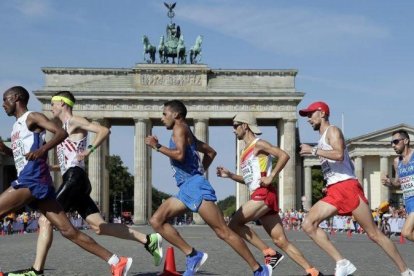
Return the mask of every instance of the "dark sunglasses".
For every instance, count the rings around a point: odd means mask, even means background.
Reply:
[[[233,124],[233,129],[237,129],[239,126],[243,124],[244,123],[236,123],[238,124]]]
[[[391,141],[391,145],[396,145],[401,141],[405,139],[403,138],[399,138],[401,139],[395,139]]]

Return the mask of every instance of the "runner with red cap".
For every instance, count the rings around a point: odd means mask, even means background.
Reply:
[[[329,239],[327,235],[319,226],[322,221],[335,215],[353,215],[363,229],[367,232],[368,236],[382,248],[394,262],[401,273],[402,276],[414,275],[413,271],[409,270],[406,264],[390,239],[389,239],[378,229],[373,220],[368,203],[361,186],[354,172],[354,167],[347,150],[342,131],[337,127],[330,124],[329,120],[330,110],[328,105],[324,102],[319,101],[311,104],[305,109],[299,111],[300,116],[308,118],[308,121],[314,130],[319,132],[321,136],[316,146],[312,146],[307,144],[301,144],[300,149],[300,155],[310,155],[319,157],[327,189],[326,196],[320,200],[311,208],[302,225],[303,229],[315,242],[320,247],[328,253],[336,262],[335,276],[343,276],[350,275],[356,271],[356,267],[348,260],[344,258]]]

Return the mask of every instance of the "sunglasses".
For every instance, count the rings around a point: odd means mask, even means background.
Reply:
[[[238,124],[233,124],[233,129],[237,129],[239,126],[243,124],[244,123],[236,123]]]
[[[399,138],[401,139],[395,139],[391,141],[391,145],[396,145],[401,141],[405,139],[403,138]]]

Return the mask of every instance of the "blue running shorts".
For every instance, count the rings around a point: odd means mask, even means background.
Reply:
[[[217,198],[215,192],[211,185],[206,178],[202,175],[195,175],[189,178],[189,179],[179,186],[179,192],[175,197],[184,203],[186,207],[190,209],[193,212],[197,212],[203,200],[216,202]]]
[[[413,212],[414,212],[414,197],[409,197],[411,198],[405,199],[405,204],[406,214],[408,215]]]

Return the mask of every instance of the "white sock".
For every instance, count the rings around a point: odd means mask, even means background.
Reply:
[[[343,259],[341,260],[336,262],[337,265],[340,266],[346,266],[347,265],[349,261],[347,259]]]
[[[114,253],[108,261],[108,264],[111,265],[116,265],[119,261],[119,259],[117,255],[115,254]]]
[[[411,272],[410,269],[408,269],[400,274],[402,275],[400,276],[410,276],[411,275],[410,272]]]

